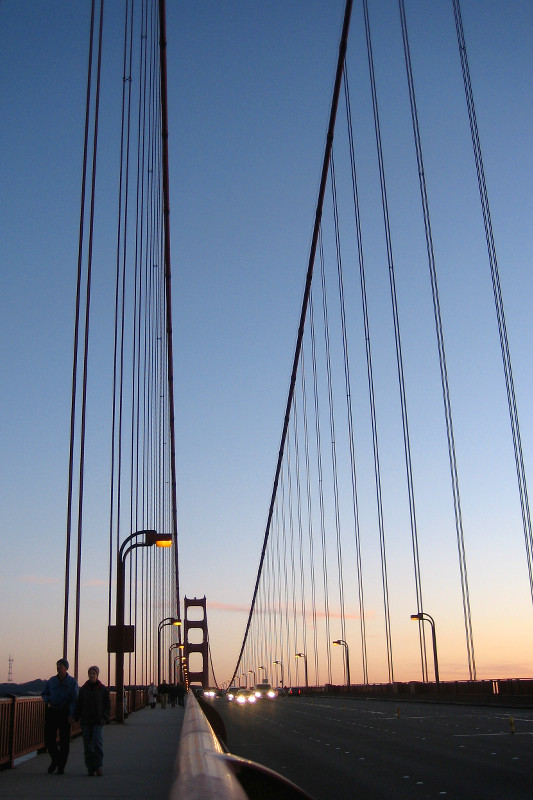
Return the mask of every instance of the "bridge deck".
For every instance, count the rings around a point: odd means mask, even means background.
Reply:
[[[104,730],[104,764],[102,777],[89,777],[84,764],[82,737],[78,737],[71,742],[69,758],[64,775],[50,775],[46,772],[50,762],[47,754],[41,754],[17,764],[14,768],[0,773],[0,798],[58,798],[91,798],[95,797],[167,799],[172,777],[184,713],[181,707],[161,709],[159,705],[153,710],[147,708],[130,715],[123,725],[108,724]]]

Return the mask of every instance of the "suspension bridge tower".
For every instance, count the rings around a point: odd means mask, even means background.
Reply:
[[[200,684],[205,690],[209,685],[208,662],[208,637],[206,607],[206,597],[200,599],[194,598],[192,599],[184,598],[184,610],[185,614],[184,625],[184,652],[187,666],[189,685],[194,684]],[[202,660],[201,669],[190,670],[190,658],[191,654],[199,654]],[[190,611],[197,608],[201,609],[202,618],[198,619],[191,618]],[[190,637],[191,631],[200,631],[202,637],[198,637],[193,634],[194,639],[202,638],[198,641],[191,642]],[[198,615],[193,612],[193,617]]]

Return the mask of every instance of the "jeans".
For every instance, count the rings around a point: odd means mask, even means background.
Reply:
[[[84,751],[85,763],[89,771],[95,771],[103,766],[103,725],[82,722],[81,726],[84,745]]]

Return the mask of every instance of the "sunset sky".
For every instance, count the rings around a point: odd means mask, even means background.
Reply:
[[[180,576],[182,597],[207,597],[211,648],[218,681],[230,678],[241,644],[259,560],[285,408],[316,203],[344,6],[339,0],[249,0],[167,2],[171,209]],[[1,355],[0,542],[0,682],[7,680],[9,654],[13,654],[15,682],[52,675],[61,650],[72,338],[90,3],[86,0],[4,0],[0,4],[0,169]],[[406,6],[449,361],[479,677],[533,677],[533,613],[497,327],[451,0],[407,0]],[[390,182],[392,235],[397,248],[400,313],[405,327],[405,357],[427,608],[438,622],[441,679],[466,679],[456,544],[442,425],[442,405],[420,211],[397,2],[369,0],[384,149]],[[523,0],[462,0],[462,11],[506,314],[526,472],[533,477],[532,151],[533,5]],[[82,666],[106,661],[108,477],[114,298],[104,256],[95,275],[94,347],[89,382],[86,547],[83,569]],[[411,557],[405,525],[404,468],[392,445],[400,436],[396,376],[389,385],[383,371],[385,396],[380,405],[384,434],[383,468],[388,477],[387,516],[398,681],[419,678]],[[98,251],[113,262],[111,213],[117,188],[119,114],[122,2],[106,3],[99,184],[102,200],[97,219]],[[374,168],[362,4],[355,1],[348,50],[354,120],[363,186]],[[381,613],[375,549],[369,538],[367,552],[371,682],[387,680],[381,655]],[[375,188],[362,213],[371,266],[373,254],[386,293],[387,269],[377,243],[384,226]],[[390,295],[373,308],[376,360],[391,344]],[[369,451],[361,455],[362,514],[373,489]],[[354,591],[347,592],[350,636],[358,624]],[[342,682],[340,653],[334,671]],[[421,280],[413,272],[418,252]]]

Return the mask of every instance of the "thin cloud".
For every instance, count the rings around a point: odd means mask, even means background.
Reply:
[[[231,613],[249,613],[249,606],[219,603],[221,602],[208,602],[208,610],[216,610],[227,611]],[[256,608],[256,613],[261,614],[268,613],[269,610],[273,613],[279,613],[280,608],[276,605],[273,609],[265,609]],[[360,615],[356,613],[345,612],[344,617],[347,620],[360,620]],[[340,619],[341,615],[339,610],[329,610],[329,617],[333,619]],[[365,615],[366,620],[375,618],[375,610],[368,610]],[[316,609],[316,617],[321,619],[326,617],[325,611]],[[312,619],[312,612],[308,609],[306,613],[307,619]],[[281,613],[286,613],[286,609],[282,606]]]
[[[249,606],[236,605],[220,603],[215,601],[216,602],[208,602],[208,610],[219,610],[233,612],[241,613],[245,612],[249,612]]]
[[[19,582],[39,585],[50,584],[55,584],[59,583],[59,578],[55,578],[46,576],[32,575],[23,575],[18,578]]]

